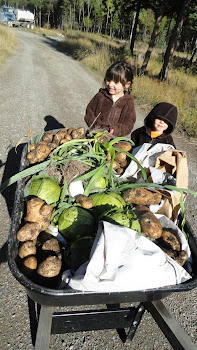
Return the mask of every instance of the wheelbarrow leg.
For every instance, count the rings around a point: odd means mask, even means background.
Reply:
[[[35,350],[49,350],[50,339],[51,331],[52,317],[54,310],[54,308],[52,307],[41,305],[41,308],[39,318],[37,333],[36,338],[35,346]]]
[[[187,334],[184,333],[184,332],[166,308],[164,304],[159,300],[158,301],[150,302],[145,302],[143,303],[148,312],[150,312],[152,316],[155,320],[162,331],[172,346],[174,350],[197,350],[196,346],[193,344]]]

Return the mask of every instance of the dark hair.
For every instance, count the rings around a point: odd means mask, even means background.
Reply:
[[[120,81],[124,88],[127,82],[131,82],[131,83],[128,89],[128,93],[130,93],[132,89],[133,75],[132,68],[130,64],[126,62],[122,61],[118,61],[113,64],[107,69],[104,80],[104,84],[106,84],[107,81],[113,81],[117,83]]]

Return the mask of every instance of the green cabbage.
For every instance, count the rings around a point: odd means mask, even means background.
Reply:
[[[103,176],[101,177],[95,182],[94,187],[98,189],[106,189],[106,188],[108,184],[108,182],[107,177],[103,177]]]
[[[97,225],[93,216],[89,211],[81,207],[77,206],[71,206],[70,208],[64,209],[59,218],[58,223],[58,229],[61,234],[67,239],[70,241],[73,241],[80,237],[87,235],[91,235],[96,234],[97,229]]]
[[[52,204],[58,202],[58,201],[60,197],[61,189],[59,185],[53,180],[49,178],[44,178],[42,179],[36,179],[32,181],[29,191],[29,196],[33,195],[38,197],[45,201],[48,204]]]
[[[138,219],[135,213],[131,208],[127,208],[119,209],[118,208],[103,213],[100,219],[107,221],[113,224],[118,224],[132,229],[140,233],[141,233],[141,227]]]
[[[68,257],[67,263],[68,267],[74,270],[75,271],[84,263],[88,260],[89,260],[89,258],[91,250],[94,240],[94,238],[90,236],[85,236],[83,237],[78,239],[71,244],[70,249],[70,253]]]
[[[115,209],[110,211],[109,211],[103,214],[105,215],[102,216],[102,220],[107,221],[113,224],[118,224],[130,228],[130,220],[126,213],[121,210]]]
[[[110,192],[106,193],[99,193],[93,194],[89,196],[93,201],[93,206],[95,211],[97,215],[99,215],[106,211],[117,207],[118,208],[122,208],[125,206],[125,202],[123,198],[118,194],[114,192]]]

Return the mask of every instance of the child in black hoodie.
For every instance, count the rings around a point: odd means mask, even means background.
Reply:
[[[156,105],[150,112],[146,117],[144,121],[144,126],[139,128],[135,130],[131,133],[131,139],[135,144],[135,148],[145,143],[150,143],[154,145],[158,143],[170,144],[176,148],[171,134],[175,128],[177,117],[178,112],[176,107],[169,103],[165,102],[161,102]]]

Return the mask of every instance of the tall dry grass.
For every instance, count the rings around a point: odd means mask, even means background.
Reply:
[[[3,63],[7,58],[15,53],[16,43],[17,45],[17,40],[16,36],[12,30],[12,29],[0,24],[0,65],[3,64]]]
[[[141,44],[137,46],[134,51],[134,57],[131,59],[128,43],[121,43],[117,41],[111,41],[108,37],[104,36],[77,32],[73,32],[65,35],[64,48],[68,52],[76,59],[81,61],[81,63],[95,73],[98,79],[102,81],[106,70],[111,64],[117,60],[125,60],[132,64],[134,75],[133,91],[134,97],[138,100],[140,104],[145,106],[151,109],[157,102],[165,101],[176,105],[178,109],[178,120],[177,127],[187,133],[188,137],[197,137],[197,102],[196,98],[197,92],[197,79],[194,65],[189,68],[184,67],[183,55],[180,55],[182,60],[178,60],[179,55],[176,53],[169,69],[168,78],[167,82],[162,82],[157,78],[162,66],[162,56],[160,50],[154,50],[147,68],[147,74],[140,77],[139,72],[142,61],[138,61],[138,54],[141,53],[144,55],[147,47]]]

